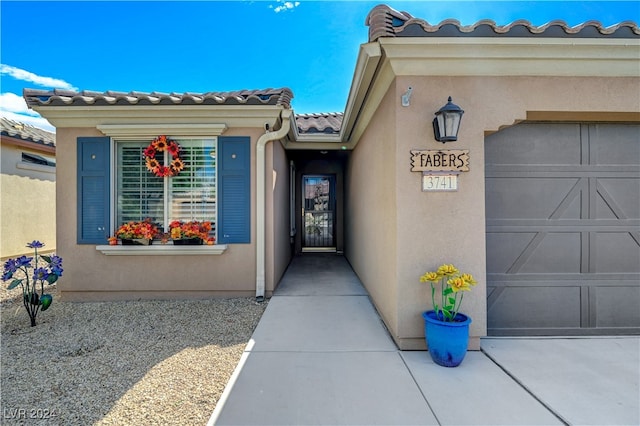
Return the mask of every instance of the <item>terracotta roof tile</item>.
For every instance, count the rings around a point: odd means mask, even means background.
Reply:
[[[23,89],[23,95],[29,107],[38,106],[76,106],[99,105],[103,106],[114,105],[271,105],[289,108],[293,94],[291,90],[287,88],[280,89],[246,90],[227,92],[189,93],[131,92],[120,92],[114,91],[98,92],[85,90],[80,92],[57,89],[51,90]]]
[[[541,26],[533,26],[529,21],[519,20],[501,27],[491,20],[481,20],[472,25],[464,26],[457,20],[451,19],[446,20],[434,26],[422,19],[415,18],[406,12],[399,12],[385,5],[379,5],[371,10],[365,22],[369,27],[369,42],[375,41],[381,37],[518,37],[592,38],[599,37],[624,38],[640,38],[640,29],[637,24],[631,21],[626,21],[609,27],[605,27],[597,21],[589,21],[577,26],[570,27],[564,21],[556,20]]]
[[[321,113],[319,114],[296,114],[296,124],[300,134],[311,134],[315,133],[332,134],[339,134],[343,118],[344,113]]]
[[[0,129],[2,136],[8,136],[26,141],[44,145],[53,146],[55,147],[55,134],[21,122],[11,120],[5,117],[0,117]]]

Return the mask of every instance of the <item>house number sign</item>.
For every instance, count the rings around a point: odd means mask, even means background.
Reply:
[[[458,191],[458,186],[457,173],[449,173],[445,172],[435,173],[423,172],[422,187],[422,192],[439,191]]]
[[[458,191],[458,175],[462,172],[469,171],[469,150],[412,150],[412,167],[411,171],[422,172],[422,192],[441,191]]]

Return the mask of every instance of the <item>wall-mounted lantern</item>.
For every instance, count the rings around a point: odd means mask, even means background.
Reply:
[[[449,95],[448,103],[435,113],[435,117],[433,121],[435,140],[445,143],[446,142],[456,141],[462,116],[464,112],[460,107],[452,103],[452,99]]]

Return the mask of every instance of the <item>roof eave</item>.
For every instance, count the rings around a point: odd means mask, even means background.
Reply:
[[[492,76],[587,77],[636,77],[640,66],[640,39],[600,38],[580,39],[558,38],[517,38],[387,37],[366,45],[361,49],[340,135],[345,146],[350,150],[355,147],[395,78],[401,76],[429,77],[434,76],[463,77]]]
[[[345,144],[348,149],[352,149],[358,141],[352,141],[352,136],[355,126],[362,121],[360,116],[378,69],[383,54],[380,43],[367,43],[360,46],[359,52],[354,73],[348,96],[341,128],[339,136],[341,143]]]
[[[73,127],[90,127],[111,126],[154,125],[156,133],[161,126],[166,127],[188,125],[211,125],[218,126],[223,125],[227,128],[236,127],[257,127],[264,128],[265,124],[273,128],[280,117],[285,107],[277,105],[260,106],[256,105],[150,105],[102,106],[65,106],[33,105],[32,108],[43,116],[54,126],[58,128]]]
[[[584,77],[634,77],[638,75],[640,43],[640,39],[598,38],[580,39],[556,38],[466,38],[436,37],[418,38],[380,38],[379,42],[386,58],[396,75],[451,76],[561,76]]]
[[[35,141],[24,139],[14,136],[5,134],[1,134],[0,139],[3,145],[5,144],[43,153],[55,155],[56,149],[55,145],[50,144],[42,142]]]

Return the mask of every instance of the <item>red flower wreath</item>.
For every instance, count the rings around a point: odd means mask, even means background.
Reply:
[[[171,177],[177,175],[180,171],[184,169],[184,162],[179,158],[180,146],[175,140],[168,140],[166,136],[162,135],[155,138],[148,147],[144,149],[143,153],[145,160],[146,168],[157,176],[160,177]],[[169,166],[161,165],[156,159],[156,155],[159,151],[161,153],[167,151],[172,155],[172,160]]]

